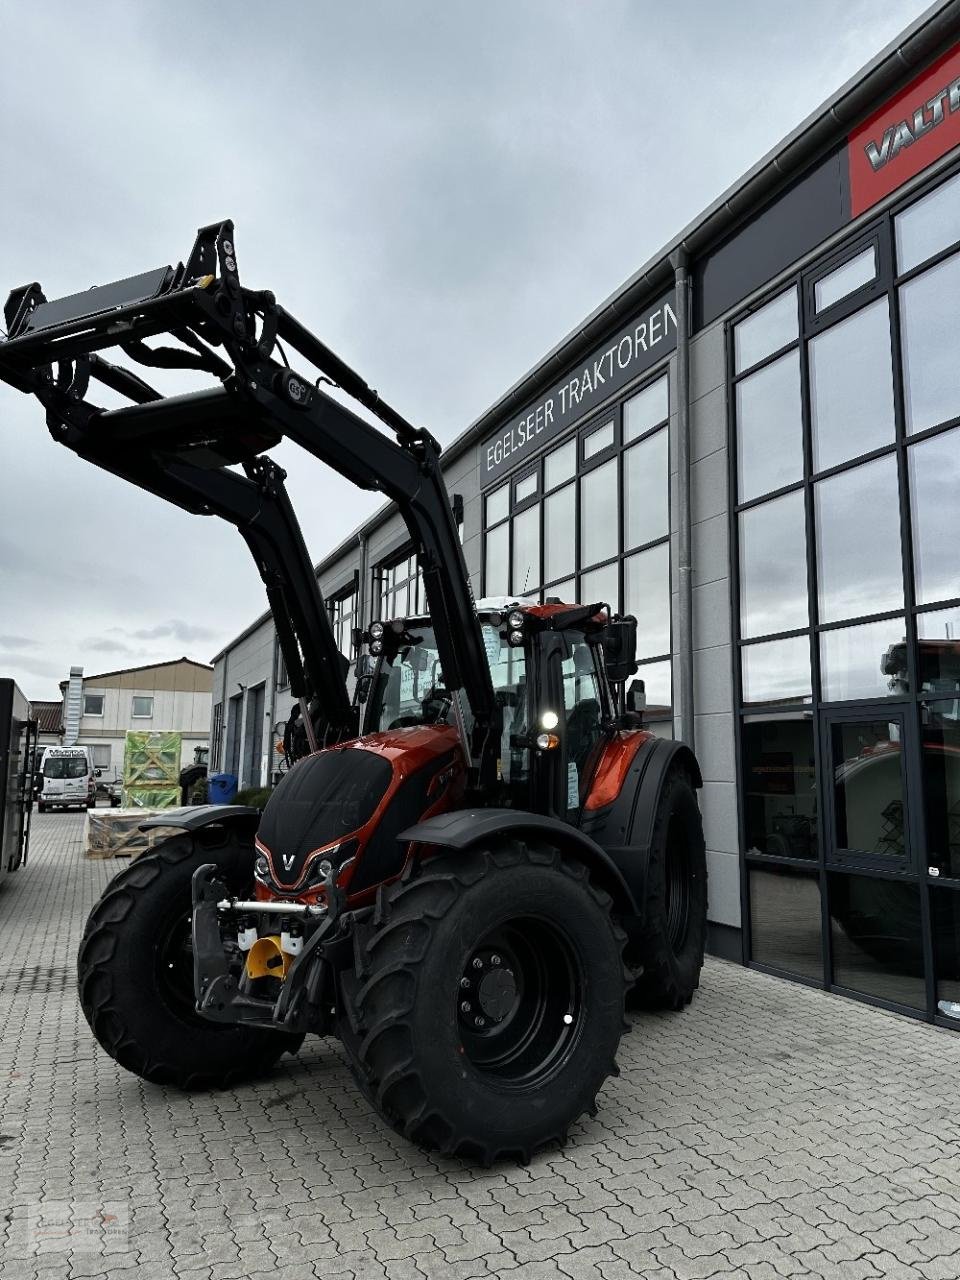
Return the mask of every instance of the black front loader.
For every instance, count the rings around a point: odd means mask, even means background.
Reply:
[[[91,914],[78,953],[78,988],[83,1011],[99,1043],[122,1066],[155,1083],[222,1085],[265,1069],[307,1034],[337,1035],[364,1094],[388,1124],[419,1144],[486,1162],[561,1141],[614,1073],[628,993],[677,1009],[690,1001],[699,977],[706,923],[705,861],[695,761],[683,744],[660,742],[616,710],[609,673],[631,665],[608,641],[630,619],[599,626],[599,605],[574,606],[548,624],[533,606],[478,616],[434,437],[410,424],[267,293],[239,284],[231,222],[201,228],[188,261],[48,303],[37,283],[13,291],[4,310],[9,337],[0,343],[0,379],[41,400],[53,438],[93,463],[193,513],[218,516],[235,525],[250,548],[266,588],[299,712],[291,755],[308,756],[278,785],[265,809],[184,810],[176,819],[181,830],[115,876]],[[291,439],[357,486],[394,499],[409,530],[424,578],[432,631],[428,667],[441,677],[457,727],[425,709],[360,737],[343,663],[281,471],[266,453],[283,438]],[[608,772],[588,823],[587,781],[573,822],[568,813],[572,724],[581,710],[597,731],[584,781]],[[215,380],[208,390],[168,397],[100,353],[112,347],[140,366],[200,371]],[[505,706],[523,709],[508,749],[533,758],[523,792],[505,791],[501,754]],[[483,627],[527,672],[517,689],[494,686]],[[356,400],[389,429],[392,439],[321,388],[325,381]],[[572,709],[566,707],[564,663],[583,676],[587,691]],[[110,410],[89,399],[98,382],[125,402]],[[311,368],[308,376],[290,366],[286,347]],[[395,632],[409,649],[424,639]],[[549,768],[535,753],[555,751]]]
[[[299,700],[309,749],[356,736],[357,712],[348,695],[342,662],[306,546],[283,485],[285,473],[263,453],[286,436],[362,489],[381,491],[397,503],[418,553],[448,689],[462,689],[475,721],[469,749],[474,782],[483,785],[494,777],[496,749],[491,732],[495,703],[472,591],[439,462],[440,447],[429,433],[411,425],[267,292],[240,286],[231,221],[201,228],[186,265],[161,268],[51,302],[36,282],[12,291],[4,308],[8,339],[0,344],[0,378],[42,401],[52,437],[82,457],[192,513],[218,515],[236,526],[249,546],[265,585],[294,695]],[[99,352],[112,346],[140,365],[198,370],[212,374],[220,385],[193,394],[164,397],[134,372],[107,361]],[[395,435],[392,441],[319,387],[326,381],[372,411]],[[96,406],[88,396],[97,381],[131,402],[115,410]],[[308,378],[288,365],[284,343],[315,369]],[[147,339],[167,334],[179,345],[150,346]]]

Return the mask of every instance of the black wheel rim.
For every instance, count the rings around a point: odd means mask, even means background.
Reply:
[[[192,921],[190,911],[183,910],[170,920],[161,932],[157,955],[156,975],[158,992],[166,1005],[178,1018],[203,1026],[204,1021],[196,1011],[194,989],[192,940]]]
[[[554,923],[528,916],[509,921],[484,934],[471,949],[461,973],[457,994],[457,1015],[464,1055],[478,1073],[496,1080],[501,1087],[519,1090],[536,1089],[562,1069],[580,1038],[584,1014],[582,974],[569,938]]]
[[[665,895],[664,906],[668,938],[675,954],[682,948],[688,933],[691,907],[690,903],[691,881],[689,848],[684,824],[679,815],[675,814],[670,819],[667,838],[665,876]]]

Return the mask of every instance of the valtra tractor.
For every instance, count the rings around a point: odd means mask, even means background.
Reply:
[[[117,1063],[151,1082],[219,1087],[264,1070],[310,1035],[339,1036],[359,1088],[385,1121],[417,1144],[487,1163],[563,1140],[611,1074],[630,1003],[681,1009],[698,986],[705,936],[706,878],[696,759],[686,746],[645,732],[627,683],[635,672],[636,622],[598,603],[474,601],[434,437],[410,424],[268,293],[240,285],[231,222],[201,228],[188,260],[49,302],[37,283],[13,290],[6,304],[0,378],[41,401],[51,436],[83,458],[193,513],[233,522],[249,546],[265,585],[296,703],[286,732],[289,769],[262,812],[238,805],[184,808],[161,819],[182,829],[116,875],[91,914],[78,956],[80,1001],[95,1037]],[[409,530],[422,570],[429,615],[372,621],[364,637],[373,665],[351,696],[324,602],[278,467],[267,454],[283,437],[294,441],[354,484],[393,499]],[[164,397],[128,364],[203,371],[214,380],[210,389]],[[321,389],[332,382],[389,428],[389,436]],[[91,397],[97,383],[112,390],[121,407],[100,408]],[[108,361],[100,352],[112,347],[127,361]]]

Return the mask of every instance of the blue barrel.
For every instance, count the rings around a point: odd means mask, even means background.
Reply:
[[[228,773],[215,773],[208,778],[208,795],[209,803],[216,804],[229,804],[233,802],[238,790],[238,779],[235,775]]]

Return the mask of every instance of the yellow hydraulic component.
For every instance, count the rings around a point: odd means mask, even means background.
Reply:
[[[212,274],[208,274],[200,279],[196,282],[196,287],[203,289],[208,288],[214,281],[216,277]]]
[[[249,950],[246,962],[246,974],[251,980],[264,977],[284,978],[294,958],[282,950],[280,937],[276,935],[260,937]]]

